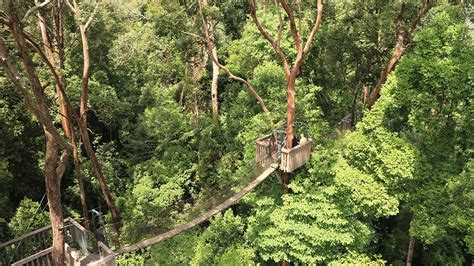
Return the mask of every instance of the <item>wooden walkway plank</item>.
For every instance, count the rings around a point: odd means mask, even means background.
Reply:
[[[122,248],[114,252],[119,254],[136,251],[170,238],[179,234],[183,232],[187,231],[204,222],[209,219],[216,214],[226,209],[232,205],[256,187],[268,177],[272,173],[278,168],[278,164],[272,164],[272,165],[240,191],[232,196],[222,203],[213,208],[187,223],[180,226],[176,228],[161,234],[145,240]]]

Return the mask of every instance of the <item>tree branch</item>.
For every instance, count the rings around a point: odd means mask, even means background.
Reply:
[[[281,38],[281,32],[283,29],[283,20],[281,16],[281,13],[278,8],[278,10],[280,19],[280,23],[278,35],[276,40],[273,39],[270,35],[263,27],[258,18],[256,14],[256,9],[254,0],[249,0],[250,12],[250,14],[255,24],[262,35],[272,46],[280,59],[282,62],[286,80],[290,74],[290,68],[287,60],[281,48],[279,43]]]
[[[312,42],[317,31],[318,31],[321,24],[323,12],[323,7],[322,0],[317,0],[317,16],[316,21],[308,38],[305,45],[303,50],[303,54],[307,54],[310,48]]]
[[[53,125],[51,121],[47,116],[47,112],[43,112],[40,108],[38,108],[32,96],[27,89],[27,81],[20,75],[9,54],[8,49],[2,36],[0,39],[0,49],[1,63],[7,75],[24,98],[26,105],[32,114],[36,116],[40,123],[51,133],[61,146],[62,146],[67,150],[71,148],[69,143],[62,138],[57,130]]]
[[[86,32],[91,23],[97,11],[99,4],[95,4],[97,5],[95,6],[93,11],[91,15],[87,21],[84,26]]]
[[[7,25],[11,24],[10,23],[9,17],[4,11],[0,11],[0,23]]]
[[[405,3],[402,3],[399,13],[397,17],[396,26],[396,35],[397,37],[403,34],[402,30],[403,24],[403,20],[404,12],[406,5]]]
[[[39,111],[39,118],[43,119],[40,120],[45,128],[64,149],[72,150],[72,146],[62,137],[54,126],[51,118],[49,114],[49,110],[45,99],[40,81],[35,70],[34,64],[27,48],[27,43],[24,34],[22,30],[21,23],[17,17],[15,8],[12,1],[5,1],[6,12],[10,17],[11,24],[10,28],[17,47],[19,51],[19,56],[22,62],[34,95],[36,104]]]
[[[23,24],[27,22],[29,16],[37,10],[45,6],[51,2],[51,0],[46,0],[45,2],[37,4],[28,10],[23,18],[21,22],[23,23]]]
[[[292,9],[289,5],[286,0],[280,0],[281,3],[290,21],[290,29],[296,46],[299,54],[300,50],[302,53],[302,47],[301,38],[298,32],[296,25],[295,20]]]
[[[228,75],[231,79],[242,82],[249,90],[257,100],[259,103],[262,109],[265,113],[269,113],[269,111],[265,104],[263,100],[258,94],[253,87],[248,81],[244,79],[234,75],[230,70],[221,64],[219,63],[218,58],[215,58],[212,52],[212,44],[208,30],[207,26],[207,22],[203,13],[202,9],[201,0],[197,0],[197,2],[203,26],[206,43],[213,62]]]
[[[382,86],[384,85],[388,78],[388,76],[403,54],[405,50],[404,42],[406,41],[411,42],[411,36],[421,18],[427,11],[429,6],[430,0],[425,0],[417,15],[415,19],[412,23],[408,31],[404,32],[400,31],[403,24],[403,17],[405,8],[405,4],[403,3],[400,10],[399,14],[397,18],[396,26],[397,36],[397,41],[393,51],[392,56],[388,63],[384,69],[381,73],[379,80],[374,89],[370,95],[367,105],[367,108],[370,110],[377,100],[381,91]]]
[[[431,0],[424,0],[424,2],[417,15],[415,19],[412,23],[410,27],[406,33],[406,36],[405,36],[407,40],[410,40],[412,34],[416,28],[418,24],[423,16],[427,11],[429,7],[430,1]]]
[[[284,21],[279,5],[277,0],[274,0],[273,2],[278,15],[279,23],[279,27],[276,40],[275,41],[278,46],[280,43],[281,38],[284,27]]]
[[[71,12],[76,13],[76,9],[75,2],[73,6],[69,1],[70,0],[65,0],[66,5],[68,6],[71,11]]]

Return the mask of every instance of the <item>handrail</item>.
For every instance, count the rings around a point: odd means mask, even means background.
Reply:
[[[51,225],[47,225],[40,228],[8,241],[0,244],[0,264],[5,263],[9,263],[9,260],[18,261],[22,261],[25,256],[30,257],[42,252],[50,247],[52,243],[51,234],[52,234]],[[93,254],[96,250],[95,241],[90,241],[92,238],[91,233],[73,219],[69,217],[64,220],[64,225],[65,239],[69,244],[74,243],[78,245],[83,252],[88,253],[92,250]]]
[[[21,236],[0,244],[0,249],[5,248],[5,247],[15,243],[23,240],[24,239],[28,238],[42,232],[47,230],[51,228],[51,225],[48,225],[30,232]]]
[[[115,253],[107,246],[102,242],[100,241],[98,241],[98,246],[100,251],[100,259],[96,261],[89,263],[88,265],[92,266],[99,265],[115,265],[115,261],[116,253]]]
[[[160,242],[170,238],[181,233],[189,230],[202,223],[212,217],[216,214],[231,206],[233,204],[255,188],[272,173],[278,168],[278,164],[273,164],[269,167],[261,174],[253,180],[245,187],[231,197],[226,200],[220,204],[187,223],[180,226],[176,228],[166,232],[140,242],[138,242],[115,251],[118,254],[126,253],[135,251]]]
[[[22,240],[30,237],[47,230],[50,229],[51,229],[51,225],[47,225],[45,226],[30,232],[18,237],[8,241],[1,243],[0,244],[0,249],[1,249],[9,245],[13,244]],[[83,227],[72,219],[72,218],[69,217],[63,220],[65,225],[70,222],[74,222],[75,223],[79,226],[83,228]]]
[[[45,249],[28,257],[16,262],[10,265],[15,266],[17,266],[24,265],[35,260],[37,260],[43,257],[47,256],[51,253],[52,253],[53,248],[51,247],[46,249]]]
[[[289,149],[285,148],[282,148],[282,152],[289,153],[293,151],[301,149],[306,146],[312,144],[312,139],[308,139],[307,141],[301,144],[301,143]]]

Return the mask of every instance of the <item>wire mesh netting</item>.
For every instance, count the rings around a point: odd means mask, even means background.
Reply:
[[[139,226],[134,229],[135,236],[127,240],[128,243],[137,242],[169,231],[186,224],[203,215],[210,210],[221,204],[238,193],[272,166],[269,164],[262,165],[260,161],[255,161],[239,168],[225,184],[217,182],[206,187],[199,193],[197,197],[188,196],[187,198],[180,200],[178,204],[173,205],[168,208],[160,210],[154,214],[154,217],[150,217],[150,221],[154,222]],[[277,159],[271,151],[263,159],[276,163]]]

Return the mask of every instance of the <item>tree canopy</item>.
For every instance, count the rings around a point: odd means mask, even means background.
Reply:
[[[39,1],[6,0],[0,4],[1,43],[0,98],[0,236],[1,243],[51,223],[56,238],[58,221],[70,216],[92,229],[91,209],[105,215],[105,231],[111,247],[125,246],[181,225],[236,193],[256,175],[255,140],[264,135],[292,131],[285,143],[289,149],[302,134],[314,142],[309,162],[290,174],[277,171],[235,205],[192,230],[142,250],[118,256],[119,264],[202,265],[302,264],[347,265],[413,264],[444,265],[471,264],[474,253],[473,98],[474,48],[471,4],[467,1],[394,1],[372,0],[323,1],[211,0],[79,1],[51,0],[42,5]]]

